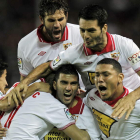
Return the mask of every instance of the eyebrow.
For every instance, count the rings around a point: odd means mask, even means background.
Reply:
[[[91,28],[85,29],[80,27],[80,29],[85,30],[97,30],[95,28]]]

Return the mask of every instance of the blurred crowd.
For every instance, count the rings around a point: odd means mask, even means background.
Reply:
[[[0,54],[0,58],[4,59],[9,65],[8,71],[8,75],[7,79],[9,84],[9,88],[15,82],[19,81],[19,73],[17,63],[17,46],[20,39],[40,25],[40,23],[38,17],[38,4],[39,0],[27,0],[29,1],[21,0],[11,0],[13,1],[5,0],[1,0],[0,3]],[[140,34],[140,1],[138,0],[105,0],[107,1],[101,0],[67,0],[68,3],[70,8],[69,13],[69,17],[68,22],[76,24],[78,24],[78,13],[81,8],[88,4],[97,4],[103,6],[107,11],[109,16],[108,19],[108,32],[114,34],[119,34],[126,37],[133,39],[133,40],[140,48],[140,38],[139,40]]]

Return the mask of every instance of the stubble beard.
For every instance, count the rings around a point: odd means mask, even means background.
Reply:
[[[52,32],[54,31],[52,31],[44,25],[46,32],[51,40],[53,42],[57,42],[61,40],[63,36],[66,26],[66,24],[64,27],[61,31],[61,38],[59,39],[55,39],[52,34],[54,34]]]

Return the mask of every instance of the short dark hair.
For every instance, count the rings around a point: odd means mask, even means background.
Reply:
[[[60,73],[67,74],[76,75],[78,79],[79,82],[79,77],[77,71],[73,65],[69,64],[64,64],[66,65],[62,65],[55,73],[55,76],[54,81],[55,79],[56,83],[59,78]]]
[[[108,16],[107,11],[100,6],[99,5],[95,5],[91,4],[92,5],[88,5],[81,9],[79,13],[79,17],[78,15],[79,21],[81,17],[82,18],[86,20],[97,20],[98,21],[98,25],[99,25],[101,29],[104,25],[105,23],[106,25]]]
[[[66,15],[69,9],[68,4],[63,0],[40,0],[39,7],[39,14],[43,19],[45,16],[45,12],[46,12],[50,15],[54,14],[56,11],[57,10],[61,10],[62,9],[63,10],[65,15]]]
[[[2,59],[0,59],[0,78],[4,72],[5,68],[6,70],[8,66],[8,64],[2,61]]]
[[[118,73],[122,73],[122,68],[119,62],[114,59],[109,58],[105,58],[103,59],[97,63],[97,65],[102,64],[109,64],[113,66],[113,67]]]

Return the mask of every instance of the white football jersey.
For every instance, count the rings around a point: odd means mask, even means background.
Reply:
[[[140,104],[140,100],[137,101],[135,107],[131,113],[128,119],[129,120],[125,120],[125,115],[120,119],[115,118],[115,119],[110,117],[113,111],[112,107],[108,104],[107,103],[102,101],[101,98],[96,95],[96,93],[97,89],[92,89],[84,99],[84,103],[89,107],[90,107],[94,114],[98,123],[99,127],[102,132],[102,136],[104,140],[139,140],[140,138],[140,107],[139,109]],[[128,89],[125,88],[125,92],[120,96],[123,97],[129,94],[132,90]],[[113,101],[108,101],[108,103],[112,104]],[[115,99],[114,101],[116,102]]]
[[[43,138],[46,134],[50,132],[50,131],[54,126],[61,130],[62,130],[75,123],[75,121],[72,116],[69,112],[68,108],[53,97],[50,93],[40,92],[37,91],[31,96],[27,98],[24,102],[22,106],[21,105],[9,112],[2,113],[1,118],[1,122],[2,126],[8,128],[7,134],[5,135],[7,136],[2,139],[5,140],[39,140]]]
[[[47,62],[54,59],[56,57],[57,57],[60,52],[65,50],[71,46],[83,42],[82,38],[80,34],[79,25],[78,25],[67,23],[67,25],[65,29],[64,34],[61,41],[56,43],[52,42],[46,42],[43,38],[42,34],[41,33],[42,25],[37,28],[20,40],[20,41],[18,45],[18,65],[20,74],[25,77],[35,68],[39,65],[43,63]],[[80,84],[82,88],[84,86],[81,79]],[[80,76],[80,80],[81,78]]]
[[[18,45],[18,62],[19,70],[21,75],[26,76],[35,68],[39,65],[43,63],[47,62],[54,59],[60,52],[65,50],[69,47],[76,44],[83,42],[80,33],[79,27],[80,26],[68,23],[65,29],[64,34],[61,41],[57,43],[50,42],[46,42],[43,38],[41,33],[40,32],[42,26],[41,26],[34,30],[23,38],[20,41]]]
[[[82,129],[88,132],[91,139],[92,140],[99,140],[101,139],[101,135],[100,130],[96,121],[96,120],[93,115],[91,111],[83,102],[81,98],[77,97],[74,98],[79,102],[74,107],[69,109],[69,111],[72,115],[76,122],[76,126],[80,129]],[[59,139],[72,140],[67,136],[63,133],[64,132],[58,130],[57,128],[53,128],[48,134],[48,135],[45,136],[44,140],[54,139],[59,140]]]
[[[56,59],[53,60],[50,65],[53,70],[55,70],[63,64],[74,64],[76,68],[81,75],[84,84],[87,90],[92,88],[95,87],[94,82],[95,73],[95,69],[97,62],[98,62],[104,58],[112,58],[116,60],[120,63],[122,67],[122,71],[124,75],[124,78],[123,85],[132,89],[135,89],[140,86],[140,78],[137,74],[137,73],[140,69],[140,51],[136,44],[130,39],[129,39],[116,34],[112,35],[108,33],[107,32],[108,42],[106,46],[102,51],[103,52],[94,52],[90,49],[88,48],[82,43],[78,45],[75,45],[67,49],[66,51],[60,52]]]

